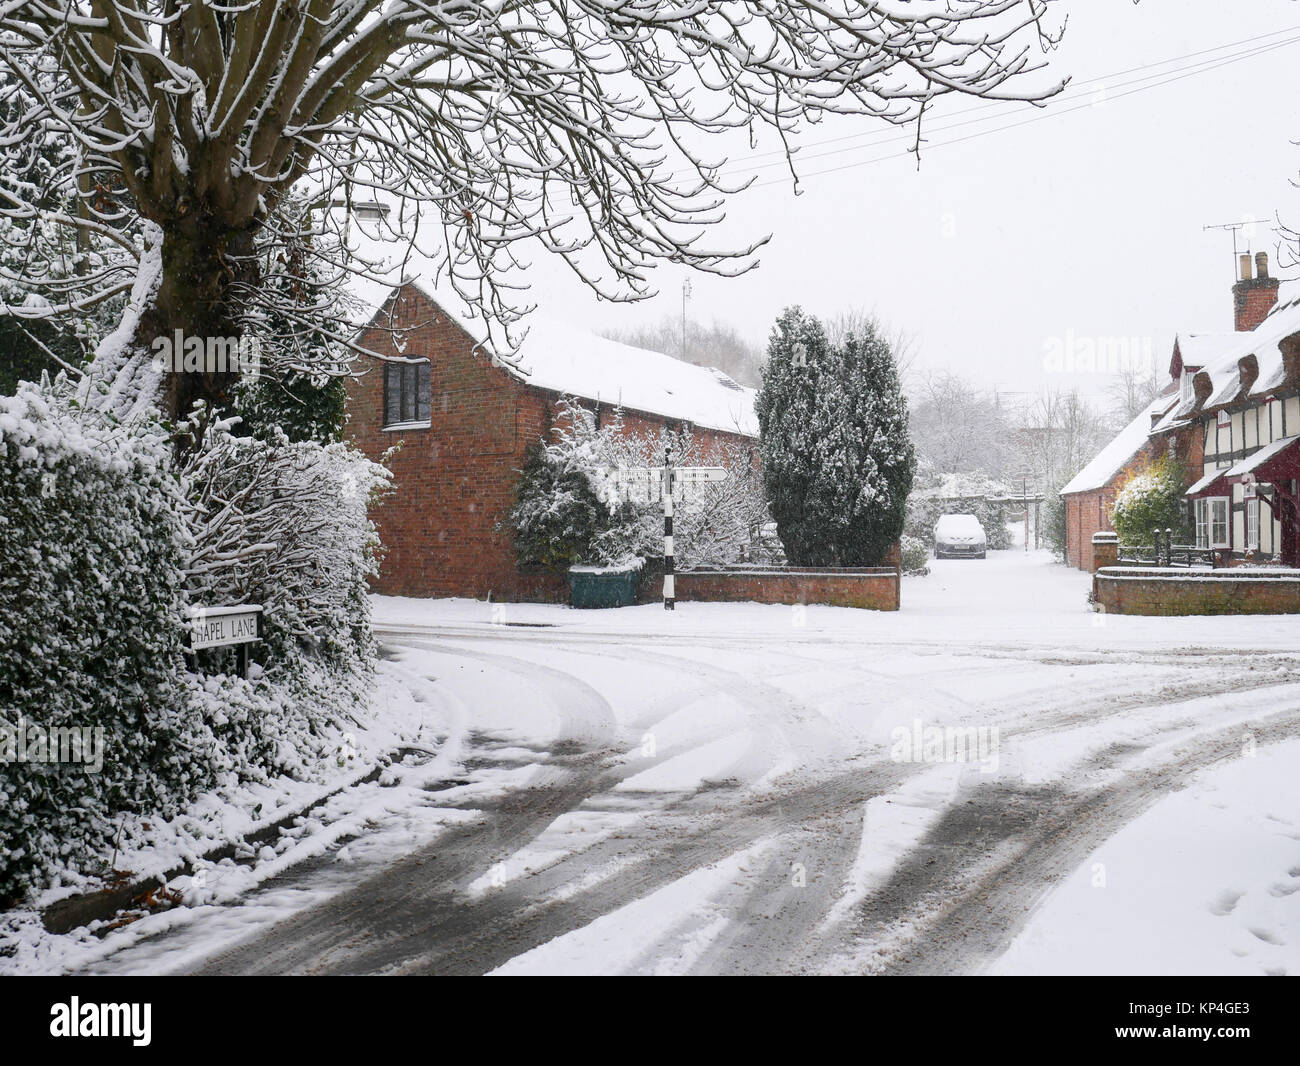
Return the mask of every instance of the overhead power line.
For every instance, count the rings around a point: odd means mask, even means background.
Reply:
[[[1171,84],[1278,50],[1300,42],[1300,35],[1232,56],[1173,70],[1157,76],[1160,80],[1141,78],[1134,81],[1152,81],[1123,92],[1107,93],[1105,99],[1107,103]],[[1052,107],[1032,116],[946,140],[922,141],[925,151],[968,141],[1095,107],[1097,103],[1091,100],[1065,107]],[[800,182],[809,178],[914,155],[914,149],[909,149],[799,175]],[[915,142],[915,132],[893,130],[889,138],[874,144],[841,149],[804,158],[819,158],[864,148],[884,147],[888,143]],[[943,123],[930,127],[931,134],[974,123],[988,122],[1005,116],[997,115],[983,119]],[[771,163],[749,166],[725,173],[735,177],[776,166],[789,167],[785,159]],[[784,177],[755,183],[754,188],[788,183],[792,178]],[[1078,93],[1065,98],[1078,99]]]
[[[1101,84],[1114,84],[1119,79],[1196,59],[1221,53],[1230,53],[1237,49],[1281,36],[1294,37],[1300,34],[1300,25],[1248,38],[1081,80],[1072,80],[1067,89],[1058,99],[1067,99],[1078,95],[1078,90]],[[814,148],[851,140],[866,141],[874,138],[897,139],[899,134],[897,128],[845,134],[835,137],[801,142],[800,148]],[[953,111],[944,120],[993,109],[1005,110],[1011,101],[985,100]],[[748,154],[753,160],[778,155],[784,163],[785,149],[773,149]],[[1241,54],[1244,58],[1257,53],[1253,49]],[[1149,79],[1165,76],[1160,74],[1150,74]],[[1133,83],[1122,82],[1117,87]]]

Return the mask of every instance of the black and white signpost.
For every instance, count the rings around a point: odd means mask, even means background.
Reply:
[[[191,653],[205,648],[236,645],[237,668],[241,677],[248,677],[248,645],[260,639],[262,634],[263,607],[254,603],[220,607],[192,607],[188,608]]]
[[[721,467],[672,467],[670,450],[665,453],[665,465],[661,467],[622,467],[606,471],[606,476],[617,488],[625,499],[643,503],[652,502],[656,487],[663,506],[664,528],[664,563],[663,596],[665,610],[675,610],[675,569],[673,528],[675,499],[684,499],[705,485],[726,480],[727,470]]]
[[[675,610],[675,583],[673,537],[673,470],[671,464],[671,449],[665,449],[665,465],[662,476],[663,480],[662,492],[664,503],[664,561],[663,596],[665,610]]]

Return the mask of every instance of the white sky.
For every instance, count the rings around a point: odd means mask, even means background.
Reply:
[[[1051,372],[1043,365],[1053,339],[1125,337],[1138,354],[1148,350],[1163,371],[1176,329],[1231,330],[1232,234],[1202,228],[1252,217],[1265,220],[1248,244],[1277,258],[1271,218],[1300,221],[1300,192],[1289,183],[1300,171],[1300,125],[1291,114],[1300,42],[1122,98],[1118,77],[1101,100],[1094,85],[1071,89],[1043,112],[1019,104],[975,115],[1004,117],[943,133],[936,127],[972,101],[953,98],[936,110],[919,174],[911,156],[806,179],[803,196],[794,196],[788,180],[749,190],[730,204],[727,231],[752,236],[773,232],[758,270],[738,279],[720,279],[670,267],[657,270],[658,297],[629,307],[598,302],[541,256],[528,276],[542,311],[596,328],[631,325],[681,313],[681,281],[692,279],[691,316],[729,321],[757,342],[764,342],[773,319],[790,303],[826,316],[851,307],[874,309],[886,323],[913,336],[919,371],[950,369],[1003,393],[1078,386],[1093,394],[1105,389],[1107,377]],[[1140,0],[1060,0],[1070,25],[1045,80],[1067,75],[1078,83],[1297,26],[1274,42],[1300,38],[1300,6],[1293,0]],[[806,149],[801,174],[900,152],[913,132],[858,123],[809,130],[805,143],[862,131],[866,147],[809,160],[807,154],[855,146],[856,140]],[[941,141],[1007,122],[1054,112],[1051,118],[947,147]],[[1266,41],[1218,54],[1220,58],[1271,42]],[[1171,74],[1170,65],[1136,75]]]

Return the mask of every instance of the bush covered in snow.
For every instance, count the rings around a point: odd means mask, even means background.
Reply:
[[[832,345],[821,323],[794,307],[782,314],[772,331],[756,407],[761,433],[762,469],[767,498],[791,563],[799,565],[880,565],[903,532],[906,503],[912,483],[916,459],[909,436],[907,409],[890,345],[872,324]]]
[[[46,878],[57,864],[80,862],[111,838],[113,814],[123,811],[165,810],[212,780],[212,742],[199,711],[184,695],[181,620],[184,603],[184,567],[190,544],[181,487],[170,471],[167,439],[156,424],[120,425],[74,408],[53,391],[24,386],[15,397],[0,399],[0,714],[12,730],[102,730],[102,767],[94,773],[83,763],[41,761],[49,755],[16,743],[0,753],[0,899]]]
[[[1185,508],[1186,472],[1181,463],[1167,455],[1163,455],[1153,463],[1128,479],[1118,492],[1111,511],[1110,522],[1124,545],[1152,545],[1155,532],[1172,529],[1176,541],[1186,541],[1189,534]]]
[[[723,564],[750,558],[770,518],[762,497],[762,486],[747,448],[737,444],[706,446],[690,431],[665,431],[651,438],[628,433],[619,412],[598,428],[593,414],[577,401],[565,396],[548,439],[530,448],[516,491],[516,503],[504,525],[513,533],[516,555],[521,564],[541,564],[560,571],[574,564],[616,565],[635,559],[663,557],[662,504],[656,499],[631,500],[609,473],[613,469],[663,465],[665,450],[672,452],[674,465],[709,465],[725,467],[728,478],[701,487],[675,507],[674,532],[675,562],[680,567]]]
[[[905,534],[900,541],[900,565],[903,573],[917,573],[928,572],[928,564],[930,556],[930,546],[918,538]]]
[[[182,470],[175,465],[175,438],[154,420],[119,422],[110,415],[79,406],[61,381],[50,387],[23,386],[15,397],[0,399],[0,718],[0,899],[14,899],[68,871],[102,875],[121,816],[136,812],[165,817],[220,780],[311,774],[366,703],[372,650],[365,583],[374,566],[375,533],[366,516],[367,498],[383,484],[384,473],[346,446],[234,438],[223,423],[206,427]],[[261,602],[267,611],[265,640],[253,653],[261,662],[247,680],[227,674],[228,649],[197,652],[199,673],[186,670],[184,617],[187,606]],[[78,761],[49,762],[50,746],[32,747],[35,740],[79,730],[80,750],[63,734],[65,754],[84,753]]]
[[[317,753],[330,746],[329,726],[352,717],[366,703],[373,658],[367,579],[377,570],[378,537],[368,516],[368,504],[386,487],[389,474],[346,443],[292,442],[277,432],[269,440],[233,436],[226,422],[208,425],[182,472],[190,505],[187,517],[195,542],[187,564],[187,591],[192,604],[258,603],[264,607],[264,635],[251,654],[264,666],[263,685],[277,693],[278,709],[261,724],[247,723],[259,736],[240,738],[246,754],[245,772],[304,771]],[[229,663],[232,651],[203,651],[217,669]]]
[[[614,454],[618,444],[608,426],[598,430],[589,411],[567,398],[561,399],[561,422],[553,429],[550,440],[541,440],[529,447],[516,489],[516,501],[506,523],[512,532],[515,551],[520,565],[541,565],[559,572],[578,564],[608,565],[621,561],[618,556],[635,555],[636,537],[627,535],[635,523],[635,515],[608,507],[597,491],[592,472],[615,461]]]

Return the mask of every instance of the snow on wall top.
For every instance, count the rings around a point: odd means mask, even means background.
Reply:
[[[1176,397],[1168,395],[1161,395],[1145,408],[1070,481],[1060,491],[1060,496],[1095,490],[1106,485],[1140,450],[1150,435],[1152,416],[1164,412],[1166,407],[1175,401]]]
[[[759,430],[754,406],[755,390],[741,386],[718,369],[691,365],[663,354],[612,341],[540,313],[532,313],[518,327],[527,331],[515,354],[500,352],[500,366],[519,380],[550,391],[692,423],[700,427],[757,437]],[[420,264],[408,262],[405,282],[419,291],[480,345],[486,359],[495,353],[484,319],[459,308],[457,301],[436,295],[430,285],[411,277],[410,268]],[[373,313],[381,307],[399,286],[359,280],[351,288]],[[407,351],[404,355],[419,356],[419,352]]]

